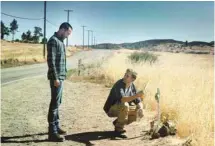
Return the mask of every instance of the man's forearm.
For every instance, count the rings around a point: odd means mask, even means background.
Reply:
[[[121,102],[123,103],[132,101],[136,99],[137,97],[138,99],[137,95],[133,95],[135,96],[123,97],[122,96]]]
[[[56,61],[52,60],[52,67],[53,73],[55,80],[58,80],[58,76],[56,68],[55,62]]]
[[[53,79],[56,80],[58,79],[58,76],[55,63],[56,56],[55,53],[51,52],[48,52],[48,58],[47,56],[48,60],[48,66],[51,70],[53,74]]]

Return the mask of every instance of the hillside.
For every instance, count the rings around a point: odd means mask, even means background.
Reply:
[[[96,45],[94,48],[105,49],[118,49],[122,48],[131,49],[141,49],[155,51],[165,51],[172,52],[170,51],[181,52],[189,52],[193,50],[206,51],[207,51],[209,54],[212,49],[214,45],[214,41],[208,42],[199,41],[185,42],[175,40],[171,39],[151,39],[153,40],[148,40],[131,43],[114,44],[110,43],[105,43]]]

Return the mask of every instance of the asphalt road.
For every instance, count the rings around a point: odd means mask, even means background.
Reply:
[[[1,85],[4,86],[8,84],[28,78],[30,79],[31,78],[39,76],[46,76],[48,68],[47,65],[47,63],[43,63],[39,64],[30,65],[15,67],[11,68],[1,69]],[[82,63],[87,64],[89,64],[100,61],[100,60],[104,59],[112,54],[114,52],[111,50],[90,50],[92,51],[87,51],[77,52],[76,54],[69,58],[67,58],[67,69],[70,69],[77,68],[79,58],[80,59],[82,59]]]

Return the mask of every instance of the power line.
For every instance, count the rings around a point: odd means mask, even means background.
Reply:
[[[46,21],[50,24],[51,24],[56,27],[59,27],[48,20],[46,18]]]
[[[12,17],[21,19],[32,20],[41,20],[45,18],[27,18],[16,16],[11,15],[1,12],[1,14]],[[59,27],[48,20],[46,18],[46,21],[54,26]]]
[[[11,17],[17,18],[20,19],[33,20],[41,20],[45,18],[28,18],[16,16],[8,14],[1,12],[1,14]]]

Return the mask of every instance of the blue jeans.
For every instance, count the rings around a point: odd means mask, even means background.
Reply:
[[[63,80],[60,80],[60,84],[59,87],[55,87],[54,84],[54,80],[50,80],[51,96],[51,100],[49,108],[48,116],[49,130],[49,134],[59,133],[56,131],[58,131],[59,125],[59,107],[61,103],[62,99],[63,85]]]

